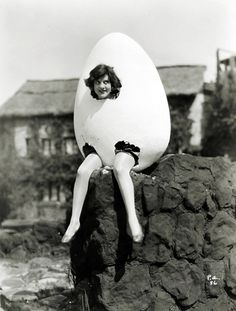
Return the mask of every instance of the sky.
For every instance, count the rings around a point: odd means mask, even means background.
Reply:
[[[111,32],[123,32],[138,42],[150,56],[156,66],[183,65],[207,65],[205,81],[214,80],[216,69],[216,49],[219,48],[236,52],[236,16],[236,0],[0,0],[0,105],[16,92],[26,80],[40,80],[78,78],[88,55],[93,47],[100,38]],[[222,52],[223,57],[228,56],[228,52]]]

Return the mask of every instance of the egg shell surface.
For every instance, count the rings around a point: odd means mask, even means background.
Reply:
[[[120,33],[111,33],[100,39],[91,52],[83,69],[79,83],[76,96],[74,114],[74,126],[76,139],[80,150],[83,154],[83,146],[87,143],[95,148],[104,165],[112,166],[115,158],[115,149],[114,145],[119,141],[126,141],[139,147],[140,149],[139,162],[134,168],[135,171],[141,171],[157,161],[166,149],[169,142],[170,134],[170,119],[168,103],[164,89],[156,68],[152,61],[139,44],[129,37]],[[89,89],[85,84],[84,79],[87,79],[91,70],[100,64],[104,64],[113,67],[116,74],[120,80],[122,85],[119,96],[115,99],[108,99],[98,100],[92,97]]]

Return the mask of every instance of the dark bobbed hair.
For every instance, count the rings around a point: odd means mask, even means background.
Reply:
[[[88,78],[84,80],[87,87],[89,87],[89,88],[91,92],[91,96],[97,99],[99,99],[97,95],[94,91],[94,82],[102,77],[107,74],[109,78],[111,85],[110,99],[114,99],[118,97],[120,92],[120,87],[121,89],[122,85],[119,79],[115,73],[113,67],[104,64],[100,64],[90,71],[89,78]]]

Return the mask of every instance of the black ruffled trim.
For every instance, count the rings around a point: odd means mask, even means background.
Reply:
[[[137,165],[138,164],[140,149],[139,147],[134,145],[135,144],[130,144],[129,142],[125,141],[120,141],[115,144],[115,154],[116,154],[120,152],[124,152],[128,153],[133,156],[133,157],[135,161],[135,165]]]
[[[138,164],[140,149],[139,147],[126,141],[120,141],[115,144],[115,154],[119,153],[120,152],[125,152],[133,156],[133,157],[135,161],[135,165],[139,165]],[[97,153],[94,147],[86,143],[82,148],[85,157],[92,153],[98,154]]]
[[[85,157],[86,157],[90,154],[92,153],[96,153],[97,155],[97,153],[94,147],[90,145],[87,143],[83,146],[83,147],[82,149]]]

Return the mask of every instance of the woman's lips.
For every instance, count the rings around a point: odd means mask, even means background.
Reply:
[[[99,90],[100,93],[103,94],[107,92],[107,90]]]

